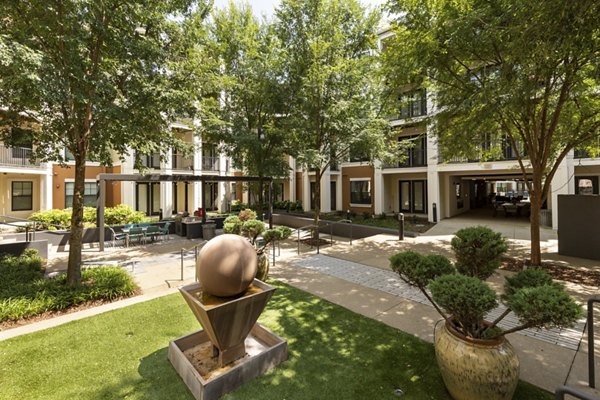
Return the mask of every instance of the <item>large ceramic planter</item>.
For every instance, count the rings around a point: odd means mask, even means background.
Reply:
[[[256,278],[264,282],[265,281],[267,280],[269,272],[269,267],[270,265],[268,256],[264,253],[259,253],[261,254],[257,254],[258,261],[257,268]]]
[[[435,343],[435,350],[437,362],[445,384],[453,399],[458,400],[511,400],[519,379],[519,360],[511,344],[503,337],[496,340],[475,340],[466,338],[456,331],[450,324],[446,323],[436,328]]]

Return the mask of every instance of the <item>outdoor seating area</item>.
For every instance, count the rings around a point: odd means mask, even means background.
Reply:
[[[505,217],[529,217],[531,212],[531,205],[529,201],[524,201],[523,199],[515,198],[503,198],[498,196],[492,204],[493,210],[493,218],[503,213]]]
[[[168,240],[170,225],[173,223],[169,221],[160,226],[149,223],[127,224],[122,227],[108,227],[111,233],[110,241],[113,247],[120,245],[125,247],[129,247],[132,244],[142,245],[159,241],[160,240]]]

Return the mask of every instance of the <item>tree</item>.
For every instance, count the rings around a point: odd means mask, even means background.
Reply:
[[[213,105],[215,119],[209,120],[203,123],[205,136],[215,142],[221,143],[224,150],[232,159],[234,165],[246,173],[261,178],[258,182],[259,210],[264,210],[264,182],[262,178],[268,176],[288,176],[289,166],[283,154],[290,154],[291,148],[283,130],[279,128],[278,120],[284,112],[285,105],[281,100],[281,86],[278,81],[280,68],[278,64],[279,56],[279,48],[273,34],[271,25],[266,21],[260,21],[253,15],[251,7],[246,3],[238,3],[230,2],[226,9],[214,11],[212,16],[211,33],[213,45],[212,55],[220,67],[219,78],[221,94],[220,101]]]
[[[187,19],[202,19],[208,10],[204,4],[178,0],[151,0],[143,2],[115,0],[89,1],[47,1],[35,0],[26,2],[3,2],[0,6],[0,32],[0,62],[3,72],[0,78],[0,103],[8,109],[5,124],[17,124],[20,116],[24,115],[39,122],[39,129],[34,131],[35,158],[44,161],[64,161],[62,153],[65,148],[74,155],[75,163],[75,183],[67,280],[70,285],[81,281],[81,256],[83,224],[83,201],[86,160],[91,158],[111,166],[113,153],[121,157],[131,151],[138,153],[163,152],[166,148],[182,146],[167,127],[177,116],[188,114],[194,110],[186,81],[179,72],[190,45],[188,40],[198,33],[185,31]]]
[[[357,0],[284,0],[276,13],[277,21],[277,33],[283,53],[283,66],[282,82],[285,86],[286,102],[289,106],[289,113],[282,122],[288,132],[296,138],[297,148],[297,160],[301,166],[315,173],[316,183],[313,198],[315,206],[315,224],[318,224],[320,212],[320,181],[327,168],[333,164],[347,159],[351,149],[356,149],[373,161],[385,148],[389,123],[383,119],[377,117],[379,84],[373,73],[376,68],[376,28],[379,18],[378,13],[367,13]]]
[[[490,158],[499,156],[502,144],[510,147],[517,160],[531,200],[531,261],[534,266],[541,263],[540,238],[540,210],[551,189],[551,182],[560,164],[572,149],[595,145],[600,134],[600,100],[598,91],[600,72],[600,23],[596,17],[600,11],[600,3],[592,0],[569,2],[558,0],[537,1],[523,0],[497,0],[434,1],[392,0],[389,5],[392,12],[399,16],[394,23],[395,36],[389,41],[384,63],[390,80],[396,87],[408,85],[426,86],[434,92],[438,110],[433,116],[433,128],[445,155]],[[483,150],[479,145],[486,136],[493,146]]]

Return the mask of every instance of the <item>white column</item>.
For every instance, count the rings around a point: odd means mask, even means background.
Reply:
[[[374,170],[373,194],[374,208],[374,214],[378,215],[384,212],[384,178],[382,172],[382,164],[379,160],[375,161]]]
[[[203,193],[202,182],[197,181],[190,184],[189,187],[191,190],[192,201],[188,204],[192,205],[192,210],[190,210],[190,214],[193,214],[193,211],[197,210],[200,207],[202,207],[202,197]]]
[[[290,156],[288,159],[288,162],[290,167],[289,180],[290,184],[289,191],[289,200],[291,201],[295,201],[297,196],[296,191],[296,163],[294,159]]]
[[[201,175],[202,169],[202,144],[201,140],[198,136],[194,135],[193,139],[194,151],[193,163],[194,165],[193,170],[194,168],[194,175]]]
[[[304,171],[303,170],[302,178],[303,196],[302,200],[303,206],[304,211],[310,211],[311,202],[310,183],[310,178],[308,172]]]
[[[160,207],[162,211],[163,218],[168,218],[172,216],[173,212],[173,206],[174,206],[172,202],[173,198],[173,182],[160,182],[161,189],[160,194]]]
[[[427,152],[427,197],[428,221],[434,222],[434,217],[433,206],[436,205],[436,213],[435,217],[438,223],[441,219],[442,214],[441,210],[447,205],[442,204],[440,182],[438,170],[439,157],[439,150],[437,140],[431,132],[432,130],[432,126],[430,123],[427,127],[427,136],[426,140]],[[428,95],[428,111],[433,112],[434,106],[430,97]]]
[[[331,201],[330,184],[331,180],[330,173],[329,169],[321,176],[320,187],[320,210],[323,212],[331,212]]]
[[[552,211],[552,229],[557,230],[559,226],[558,215],[558,196],[561,195],[571,194],[575,193],[574,178],[574,164],[573,159],[575,151],[571,150],[565,159],[560,164],[551,182],[551,192],[549,205]]]
[[[219,212],[222,212],[228,209],[228,203],[230,200],[229,190],[228,186],[230,186],[230,182],[219,182],[218,185],[218,199],[217,203]],[[222,158],[223,163],[224,162],[224,158]]]
[[[40,210],[47,210],[52,209],[53,205],[52,203],[53,183],[53,175],[51,169],[47,174],[40,177]]]

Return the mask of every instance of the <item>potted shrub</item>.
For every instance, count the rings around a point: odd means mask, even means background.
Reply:
[[[484,282],[500,265],[500,258],[508,250],[504,238],[487,227],[480,226],[460,229],[450,243],[457,259],[454,265],[446,257],[438,255],[423,255],[409,250],[395,254],[390,259],[392,269],[397,272],[402,280],[419,289],[427,298],[444,319],[444,324],[436,328],[434,343],[437,361],[447,388],[454,400],[507,400],[512,398],[519,377],[519,361],[513,348],[504,335],[527,328],[546,328],[571,326],[583,315],[581,307],[567,294],[562,285],[555,283],[547,273],[537,268],[526,269],[506,279],[504,293],[499,299],[495,291]],[[512,310],[519,319],[519,325],[504,331],[497,326]],[[486,321],[484,317],[498,305],[500,299],[506,307],[506,311],[493,321]]]
[[[238,216],[230,216],[224,222],[224,233],[238,234],[247,238],[256,250],[258,261],[258,265],[256,278],[264,282],[268,278],[269,266],[269,260],[265,253],[265,250],[269,244],[275,240],[283,240],[288,238],[292,232],[290,228],[282,226],[271,229],[266,229],[264,223],[256,219],[256,213],[249,209],[241,210]]]

